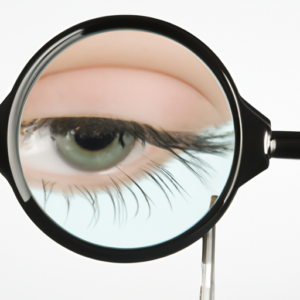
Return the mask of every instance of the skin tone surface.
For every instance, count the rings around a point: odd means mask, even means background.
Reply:
[[[231,119],[230,110],[223,92],[214,77],[201,60],[184,47],[174,41],[158,35],[139,31],[124,30],[103,33],[86,38],[73,45],[59,55],[49,64],[32,89],[27,100],[22,117],[23,123],[42,118],[79,117],[96,117],[126,120],[150,125],[159,130],[186,132],[192,132],[196,133],[208,128],[222,125]],[[55,182],[55,189],[62,190],[71,184],[102,189],[111,184],[111,175],[125,182],[131,177],[135,179],[140,177],[145,169],[152,170],[148,163],[153,161],[160,165],[172,156],[168,151],[149,145],[142,149],[138,144],[134,151],[120,164],[121,168],[117,167],[108,170],[96,172],[88,172],[74,169],[66,170],[51,167],[51,162],[40,163],[35,153],[35,161],[31,155],[21,155],[21,162],[26,180],[31,185],[41,186],[41,179],[51,182]]]
[[[156,72],[136,69],[103,67],[105,68],[92,68],[76,70],[46,76],[40,80],[33,89],[24,111],[23,120],[35,119],[37,115],[41,118],[54,117],[100,117],[124,119],[153,125],[157,128],[174,131],[198,131],[206,127],[221,124],[227,120],[213,105],[196,90],[189,85],[175,78]]]
[[[192,52],[182,45],[170,39],[160,35],[148,32],[133,30],[116,30],[90,36],[69,47],[54,59],[46,68],[41,75],[41,78],[51,74],[59,73],[74,70],[101,67],[112,67],[142,69],[165,74],[169,76],[174,77],[188,84],[199,92],[227,119],[231,119],[231,113],[222,89],[216,80],[214,76],[203,62]]]

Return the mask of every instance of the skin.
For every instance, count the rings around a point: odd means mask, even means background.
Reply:
[[[160,130],[190,132],[198,132],[210,127],[221,125],[232,119],[225,95],[214,77],[203,63],[191,52],[176,42],[155,34],[136,31],[125,30],[103,33],[84,39],[70,47],[59,55],[50,63],[32,89],[25,106],[21,122],[28,122],[33,119],[41,118],[66,117],[100,117],[120,119],[148,124]],[[107,172],[86,172],[75,170],[70,174],[55,172],[41,166],[35,166],[30,159],[23,158],[21,153],[21,162],[26,180],[32,186],[36,185],[40,186],[42,179],[52,182],[56,182],[55,189],[64,189],[69,185],[83,185],[88,188],[100,189],[111,185],[111,180],[107,173],[127,183],[128,179],[124,172],[135,180],[144,174],[143,169],[152,170],[148,163],[152,161],[161,164],[170,158],[170,153],[154,146],[148,145],[144,151],[122,162],[121,169],[113,168]]]
[[[157,128],[162,128],[169,131],[199,131],[206,127],[221,124],[226,120],[213,105],[196,90],[189,85],[173,77],[152,71],[132,69],[104,67],[76,70],[50,75],[41,79],[31,92],[29,100],[24,110],[23,116],[24,120],[38,118],[59,117],[100,117],[124,119],[149,124]]]

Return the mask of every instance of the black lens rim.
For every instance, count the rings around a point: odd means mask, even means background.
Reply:
[[[187,231],[176,237],[166,242],[149,247],[133,249],[119,249],[100,246],[86,242],[68,233],[47,217],[32,197],[25,203],[17,188],[12,176],[7,176],[19,202],[26,213],[35,224],[47,235],[56,242],[74,252],[94,259],[112,262],[127,263],[146,261],[163,257],[174,253],[188,246],[204,236],[207,231],[214,226],[228,208],[238,188],[237,181],[241,158],[242,133],[241,116],[239,106],[241,99],[234,83],[228,71],[216,55],[203,43],[198,39],[186,31],[172,24],[156,19],[140,16],[122,16],[111,16],[90,20],[75,26],[61,33],[50,41],[35,54],[25,67],[16,82],[10,95],[12,102],[18,90],[27,73],[40,57],[52,46],[69,35],[79,30],[82,30],[82,36],[86,36],[98,32],[117,29],[132,29],[143,30],[160,34],[173,39],[185,46],[201,58],[212,71],[221,84],[229,102],[232,112],[235,131],[235,149],[232,167],[228,180],[222,193],[213,207],[200,221]]]

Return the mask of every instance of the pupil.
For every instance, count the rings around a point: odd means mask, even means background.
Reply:
[[[100,137],[90,137],[83,135],[77,134],[74,136],[76,143],[81,147],[87,150],[93,151],[100,150],[105,148],[115,139],[115,135],[109,134],[105,134]]]

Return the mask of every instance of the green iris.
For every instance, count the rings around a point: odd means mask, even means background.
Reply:
[[[124,159],[130,152],[135,142],[134,137],[129,134],[104,134],[96,136],[81,135],[76,133],[73,129],[65,135],[56,135],[56,143],[59,151],[63,158],[73,166],[81,169],[93,171],[98,171],[108,169],[114,166]]]

